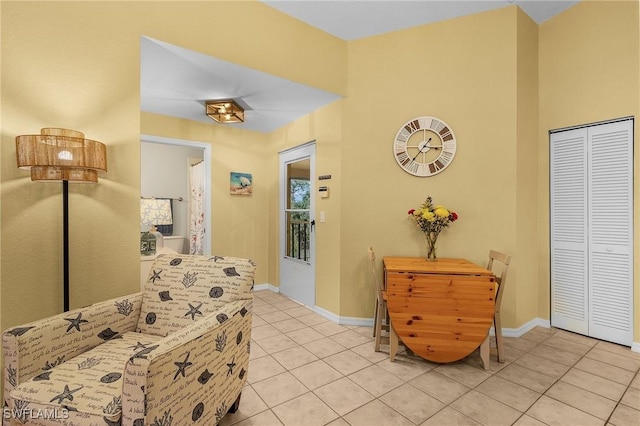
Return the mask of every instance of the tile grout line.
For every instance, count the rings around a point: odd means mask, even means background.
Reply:
[[[533,345],[529,349],[521,350],[518,348],[512,348],[518,352],[518,355],[505,366],[495,371],[486,371],[490,374],[479,382],[471,386],[461,382],[455,378],[434,370],[438,367],[433,367],[425,371],[410,379],[406,379],[397,375],[393,372],[385,369],[389,373],[395,378],[401,381],[401,384],[390,389],[378,396],[373,395],[357,383],[352,380],[349,376],[357,373],[372,366],[377,366],[385,361],[385,359],[377,360],[370,358],[365,358],[354,350],[374,341],[369,333],[365,334],[360,332],[359,327],[346,327],[346,329],[337,333],[326,335],[318,333],[323,336],[302,344],[289,337],[287,333],[293,332],[299,330],[311,330],[319,332],[312,327],[319,324],[310,325],[303,323],[304,327],[297,329],[287,331],[283,331],[276,327],[274,327],[278,332],[277,336],[284,336],[294,342],[295,346],[291,348],[283,349],[270,353],[263,349],[265,356],[269,356],[290,375],[292,371],[275,358],[273,355],[289,349],[298,348],[308,351],[303,345],[323,339],[329,339],[339,345],[341,344],[334,340],[334,336],[351,331],[367,338],[368,341],[351,347],[347,347],[333,354],[321,357],[311,352],[318,359],[305,362],[296,368],[302,367],[316,361],[322,361],[331,367],[325,360],[326,358],[349,351],[354,355],[363,358],[367,361],[368,365],[359,368],[346,374],[338,370],[342,378],[346,378],[369,395],[372,399],[361,405],[342,415],[339,414],[314,392],[322,386],[312,390],[302,383],[294,376],[295,380],[301,383],[306,391],[305,393],[289,399],[273,407],[269,407],[259,394],[253,389],[253,385],[269,378],[267,377],[249,385],[267,409],[253,414],[245,419],[238,421],[243,421],[263,412],[270,411],[280,421],[284,424],[283,419],[277,416],[273,409],[294,399],[310,393],[317,398],[337,416],[337,418],[328,422],[331,423],[341,420],[348,423],[344,417],[377,400],[394,413],[412,424],[416,424],[404,414],[385,402],[382,398],[405,384],[414,388],[433,398],[431,394],[423,391],[409,382],[433,371],[469,388],[465,392],[461,394],[455,399],[438,410],[430,414],[425,421],[435,416],[448,407],[460,414],[477,422],[482,423],[455,408],[451,404],[468,394],[471,390],[475,390],[479,393],[505,406],[520,412],[520,415],[515,419],[514,423],[518,422],[525,415],[532,415],[526,413],[544,396],[586,414],[601,419],[596,416],[570,404],[558,400],[548,395],[549,390],[564,378],[568,373],[574,369],[593,375],[594,374],[577,366],[585,358],[619,368],[626,369],[615,364],[586,356],[592,351],[596,349],[615,356],[628,358],[632,360],[636,360],[635,358],[621,354],[604,346],[598,346],[598,342],[592,345],[575,361],[570,364],[563,364],[569,368],[557,378],[517,363],[516,362],[523,357],[533,352],[537,348],[544,344],[546,346],[553,349],[566,351],[575,354],[576,352],[566,350],[566,349],[549,344],[549,339],[555,337],[571,343],[580,344],[584,343],[576,339],[567,338],[562,334],[554,332],[546,336],[541,340],[524,337],[522,338]],[[540,394],[523,412],[518,409],[478,390],[478,386],[495,376]],[[529,387],[513,381],[506,377],[498,376],[501,370],[506,368],[510,365],[516,365],[519,367],[555,379],[543,392],[539,392]],[[618,407],[618,406],[623,405],[621,401],[630,389],[631,385],[639,373],[640,367],[635,372],[634,376],[626,386],[617,401],[611,399],[587,389],[577,386],[576,387],[582,390],[603,398],[616,402],[616,404],[609,414],[605,422],[609,421]],[[275,307],[270,300],[261,300],[270,307],[264,309],[274,308],[277,310],[268,312],[282,312],[290,318],[276,320],[272,323],[267,321],[260,317],[266,324],[272,326],[276,323],[293,319],[298,321],[298,317],[284,312],[288,309],[295,309],[298,307],[288,308],[284,310]],[[557,362],[557,361],[538,354],[532,354],[549,362]],[[467,361],[466,365],[484,371],[472,363]],[[275,303],[282,303],[287,300],[280,299],[272,301]],[[599,378],[611,380],[605,377],[594,375]],[[323,385],[325,386],[336,381],[335,380]],[[310,311],[308,315],[313,315],[314,311]],[[531,417],[546,424],[534,416]],[[624,384],[614,381],[615,383]],[[435,398],[436,401],[442,402]]]
[[[631,387],[630,386],[633,382],[640,372],[640,368],[638,368],[635,373],[634,376],[625,390],[621,395],[614,408],[609,415],[605,422],[605,425],[611,424],[610,423],[611,418],[619,406],[622,405],[626,406],[626,404],[622,404],[622,400]]]
[[[592,347],[581,356],[578,360],[573,363],[568,370],[564,373],[550,386],[544,391],[536,401],[537,401],[544,396],[558,402],[569,406],[575,409],[600,420],[604,420],[604,424],[606,425],[625,394],[629,388],[629,385],[627,385],[626,389],[621,395],[618,401],[610,413],[607,419],[602,419],[598,417],[593,414],[587,412],[580,408],[574,406],[566,402],[557,399],[552,396],[548,395],[547,393],[553,386],[559,382],[574,368],[575,368],[588,374],[591,374],[597,377],[603,378],[580,368],[575,366],[581,361],[586,358],[589,359],[594,359],[587,357],[587,354],[597,347],[597,342]],[[573,385],[568,382],[563,382],[573,386],[574,386],[582,390],[607,399],[611,401],[616,401],[601,395],[600,395],[588,389],[585,389],[579,386]],[[598,361],[609,365],[613,365],[603,361]],[[542,420],[535,417],[531,416],[537,420],[542,422]],[[565,349],[555,348],[556,349],[564,350]],[[540,344],[544,344],[543,340]],[[573,343],[579,343],[578,341]],[[548,358],[542,357],[546,359]]]

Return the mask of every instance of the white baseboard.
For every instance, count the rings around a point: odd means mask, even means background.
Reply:
[[[317,313],[335,323],[343,325],[350,325],[357,326],[372,327],[374,322],[373,318],[348,317],[343,317],[318,306],[311,308]],[[502,333],[504,337],[520,337],[536,327],[550,328],[550,320],[539,318],[535,318],[517,328],[502,328]],[[262,284],[254,285],[254,291],[268,290],[279,294],[279,287],[266,283]],[[631,351],[640,353],[640,342],[632,342]],[[494,328],[491,326],[490,333],[491,337],[495,335]]]
[[[268,283],[266,283],[262,284],[254,285],[254,291],[268,290],[277,293],[279,293],[279,287],[272,285]]]
[[[502,327],[502,333],[503,337],[520,337],[529,331],[538,326],[546,328],[550,328],[550,321],[540,318],[535,318],[517,328],[508,328]],[[494,327],[491,327],[490,331],[490,335],[495,335]]]
[[[374,322],[374,318],[348,317],[340,316],[330,311],[315,305],[312,309],[317,313],[335,323],[343,325],[350,325],[357,326],[372,327]],[[550,328],[550,321],[540,318],[535,318],[530,321],[517,328],[502,328],[502,333],[504,337],[519,337],[538,326],[546,328]],[[267,290],[279,293],[279,287],[267,283],[254,285],[254,291]],[[640,352],[640,343],[634,343],[632,350],[636,352]],[[493,327],[490,330],[490,335],[495,335]]]
[[[318,306],[316,306],[312,307],[313,311],[326,318],[332,321],[332,322],[339,323],[340,317],[334,313]]]
[[[346,317],[339,316],[332,312],[318,306],[314,306],[313,310],[320,315],[338,324],[343,325],[361,326],[368,327],[373,327],[373,318]]]
[[[523,335],[537,326],[546,328],[550,328],[550,320],[540,318],[536,318],[515,329],[511,328],[503,328],[502,333],[504,337],[519,337]],[[631,346],[631,351],[640,353],[640,342],[633,342]],[[491,327],[490,331],[490,335],[495,335],[493,327]]]
[[[350,325],[372,327],[373,325],[373,318],[344,317],[342,317],[332,312],[318,306],[314,306],[309,308],[313,310],[313,311],[335,323],[343,325]],[[264,283],[262,284],[254,285],[254,291],[268,290],[274,292],[279,293],[279,287],[273,285],[268,283]]]

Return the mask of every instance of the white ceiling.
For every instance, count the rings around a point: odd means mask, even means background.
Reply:
[[[516,4],[538,24],[576,4],[579,1],[535,0],[371,0],[366,1],[324,0],[260,0],[264,3],[296,18],[344,40],[353,40],[407,28],[500,8]]]
[[[233,98],[245,108],[245,123],[221,125],[263,132],[271,132],[327,104],[339,99],[340,95],[324,91],[150,38],[141,37],[141,107],[143,111],[219,125],[205,115],[204,100]],[[353,40],[433,22],[449,19],[516,4],[536,22],[540,23],[578,3],[577,1],[535,0],[437,0],[354,0],[260,0],[266,4],[335,36],[345,40]]]
[[[339,95],[320,90],[298,83],[163,42],[143,36],[141,40],[141,107],[143,111],[209,123],[215,125],[234,127],[263,132],[271,132],[341,97]],[[245,109],[245,123],[219,124],[205,115],[205,100],[232,98]]]

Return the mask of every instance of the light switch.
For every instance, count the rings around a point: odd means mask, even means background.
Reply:
[[[326,221],[325,214],[324,210],[323,212],[322,210],[320,213],[320,222],[323,223]]]

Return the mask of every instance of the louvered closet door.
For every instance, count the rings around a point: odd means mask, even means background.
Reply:
[[[632,119],[588,128],[589,192],[589,329],[590,336],[630,346],[633,339],[632,321],[633,313],[632,295],[633,245],[633,207],[632,186],[633,180]]]
[[[587,237],[587,153],[586,148],[587,132],[585,128],[550,134],[550,178],[551,284],[551,325],[557,327],[583,334],[588,334]]]

